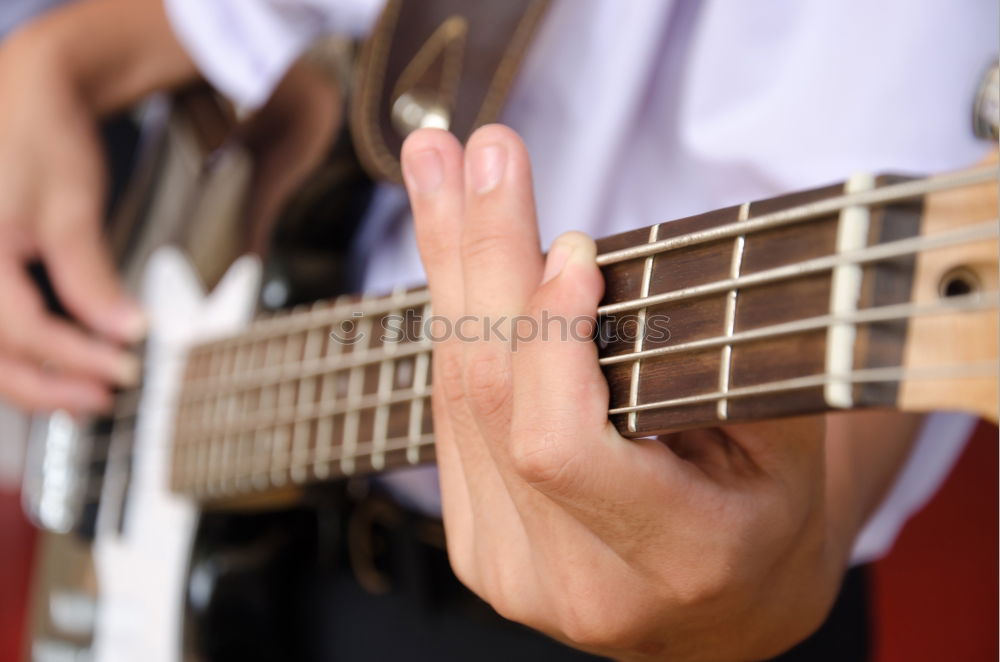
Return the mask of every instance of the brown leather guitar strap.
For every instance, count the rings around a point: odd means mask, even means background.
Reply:
[[[374,178],[401,183],[399,156],[402,143],[407,134],[420,127],[447,128],[464,142],[475,129],[498,118],[525,53],[548,4],[548,0],[389,0],[372,34],[362,46],[357,64],[350,113],[351,134],[362,164]]]

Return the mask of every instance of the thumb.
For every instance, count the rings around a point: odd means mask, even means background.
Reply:
[[[43,219],[40,246],[42,257],[60,301],[81,323],[99,333],[118,341],[129,343],[140,340],[145,333],[146,320],[138,304],[125,294],[114,271],[109,253],[99,230],[99,202],[91,199],[90,204],[60,205],[48,212],[51,216]]]

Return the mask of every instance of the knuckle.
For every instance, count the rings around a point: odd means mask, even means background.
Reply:
[[[0,385],[0,399],[4,400],[15,407],[24,411],[34,411],[56,406],[58,403],[48,401],[38,393],[27,389],[20,388],[14,385]]]
[[[550,489],[565,485],[573,481],[571,468],[575,457],[562,434],[552,431],[529,432],[521,431],[510,440],[512,466],[519,476],[528,483],[546,487]]]
[[[567,639],[577,647],[588,649],[611,650],[623,650],[631,647],[635,638],[634,625],[630,612],[611,605],[604,601],[585,596],[580,599],[566,601],[565,606],[559,616],[558,627]]]
[[[735,570],[735,563],[728,560],[725,554],[721,554],[716,551],[706,550],[704,554],[699,555],[697,561],[687,572],[675,574],[668,582],[671,601],[681,608],[700,608],[721,600],[735,588],[738,580]]]
[[[472,411],[478,416],[485,419],[491,419],[503,414],[510,402],[511,396],[509,360],[505,353],[486,347],[468,351],[464,372],[465,391]]]
[[[472,264],[490,263],[509,240],[503,233],[487,228],[504,228],[505,224],[498,222],[492,222],[488,219],[480,219],[475,225],[480,229],[474,232],[467,232],[463,238],[462,245],[463,261]]]
[[[434,379],[435,385],[439,384],[446,403],[450,405],[460,404],[465,398],[465,391],[463,371],[463,363],[460,356],[453,352],[441,351],[435,353]]]
[[[449,229],[440,228],[441,224],[417,222],[417,240],[421,254],[426,262],[433,265],[445,264],[454,259],[455,252],[457,243]]]
[[[38,337],[38,325],[34,315],[27,315],[16,320],[12,318],[6,323],[0,324],[0,340],[5,350],[17,356],[24,356],[32,353],[35,347],[35,342]]]
[[[495,562],[496,554],[491,554],[489,559],[480,561],[480,575],[482,579],[482,591],[479,595],[485,601],[500,615],[505,619],[517,622],[524,622],[531,619],[530,607],[527,603],[524,588],[524,579],[522,570],[513,564]]]
[[[461,583],[475,593],[479,593],[479,583],[473,556],[464,545],[459,542],[458,536],[448,535],[446,541],[449,563],[455,575]]]

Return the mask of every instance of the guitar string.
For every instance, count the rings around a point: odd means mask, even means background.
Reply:
[[[1000,292],[994,291],[953,297],[930,304],[904,303],[873,307],[835,315],[825,315],[735,332],[730,335],[717,336],[671,345],[599,358],[600,366],[612,365],[665,355],[695,351],[759,340],[765,340],[796,333],[822,329],[838,324],[857,324],[893,321],[937,314],[978,312],[994,310],[1000,307]]]
[[[720,346],[724,344],[736,345],[748,342],[777,338],[786,335],[825,328],[832,325],[846,323],[852,324],[885,322],[939,314],[976,312],[994,310],[1000,305],[1000,293],[995,292],[988,295],[971,294],[929,304],[895,304],[870,308],[850,313],[827,315],[758,328],[729,335],[712,337],[599,359],[599,363],[605,366],[664,355],[693,352]],[[345,401],[336,400],[328,402],[296,403],[259,410],[243,418],[235,424],[223,423],[201,427],[197,432],[212,434],[241,434],[265,425],[269,427],[370,410],[380,407],[406,403],[426,395],[410,388],[392,390],[387,398],[374,392],[363,395],[356,406],[350,408]]]
[[[694,404],[716,402],[723,398],[731,399],[774,394],[823,386],[829,382],[847,381],[853,383],[886,382],[900,382],[906,380],[937,379],[950,377],[955,378],[996,377],[1000,371],[996,363],[983,361],[937,366],[930,368],[908,368],[904,366],[896,366],[862,369],[839,375],[826,373],[733,388],[726,392],[715,392],[698,395],[679,397],[635,405],[609,409],[609,415],[616,415],[673,408]]]
[[[777,382],[752,385],[735,391],[735,397],[803,388],[820,385],[828,381],[843,380],[839,375],[815,375]],[[199,433],[210,438],[216,438],[220,435],[236,435],[271,430],[281,427],[304,422],[303,418],[292,417],[287,420],[279,419],[279,413],[272,413],[267,422],[252,427],[220,431],[212,429],[202,429]],[[648,403],[633,408],[629,407],[609,409],[609,415],[703,402],[717,401],[724,396],[720,393],[708,393],[676,399],[672,401]],[[398,393],[391,399],[370,398],[357,408],[358,412],[384,405],[410,402],[417,397],[422,398],[429,397],[430,388],[418,396],[412,396],[408,393]],[[897,381],[905,377],[889,379],[884,368],[853,372],[853,381]],[[970,370],[970,366],[957,365],[938,368],[937,376]],[[975,374],[996,375],[997,367],[991,363],[988,370],[983,370],[983,365],[973,366]],[[922,315],[945,311],[950,307],[942,305],[937,307],[923,306],[919,311]],[[333,409],[319,412],[313,417],[329,417],[346,413],[346,409]],[[909,370],[905,375],[925,377],[930,373]],[[289,412],[302,414],[301,407],[290,407]],[[900,306],[885,307],[900,311]],[[897,371],[908,370],[900,367]],[[191,447],[198,442],[190,442]]]
[[[894,383],[906,380],[981,377],[996,377],[998,368],[993,362],[972,363],[936,366],[917,369],[895,366],[858,370],[839,375],[821,374],[776,381],[745,387],[733,388],[725,392],[716,392],[611,409],[608,415],[622,415],[633,411],[646,412],[668,408],[717,402],[722,399],[733,399],[792,392],[821,387],[832,381],[847,381],[853,383]],[[215,493],[234,494],[264,487],[255,479],[260,472],[253,472],[205,481],[176,480],[181,484],[179,491],[211,496]],[[426,434],[416,441],[402,437],[389,438],[382,447],[381,454],[403,451],[412,446],[433,446],[433,434]],[[306,478],[301,484],[348,476],[335,470],[344,455],[333,448],[331,455],[322,461],[333,471],[320,478]],[[289,464],[278,471],[290,473],[295,470],[314,468],[317,463],[309,460]],[[355,452],[349,456],[355,462],[370,461],[375,452]],[[359,443],[359,447],[371,446],[374,442]],[[398,464],[394,468],[406,465]]]
[[[1000,230],[996,219],[973,226],[923,237],[914,237],[838,254],[832,254],[741,276],[605,305],[598,308],[598,317],[628,312],[657,305],[711,295],[726,291],[779,282],[829,270],[844,264],[859,265],[912,255],[927,251],[1000,237]],[[257,388],[257,381],[281,381],[267,374],[288,371],[286,365],[268,366],[240,375],[218,375],[188,382],[189,398],[201,397],[204,390],[216,391],[227,382],[238,381],[247,384],[246,388]],[[287,375],[288,379],[315,376],[328,372],[332,365],[339,362],[348,367],[356,367],[378,362],[380,358],[369,360],[352,358],[355,354],[349,353],[314,359],[313,366],[297,366],[306,371]],[[399,357],[420,353],[421,349],[413,347],[417,342],[399,343]],[[316,327],[305,327],[301,329],[286,329],[284,333],[267,338],[274,340]],[[204,346],[198,346],[195,351],[204,351]]]
[[[994,221],[955,231],[885,243],[866,249],[824,256],[806,261],[698,286],[690,287],[599,307],[599,317],[729,291],[794,279],[807,274],[825,271],[841,264],[861,264],[908,256],[931,250],[973,242],[1000,236],[1000,229]],[[233,373],[194,379],[186,382],[182,401],[201,399],[206,393],[237,392],[259,388],[263,386],[339,372],[350,368],[371,366],[384,360],[387,355],[377,350],[368,350],[312,359],[310,363],[283,364],[263,367],[240,374]],[[401,358],[421,353],[432,345],[424,340],[397,344],[393,356]]]
[[[643,354],[655,354],[682,351],[694,351],[714,342],[724,341],[736,343],[748,340],[771,337],[777,332],[786,333],[820,326],[822,322],[849,322],[884,321],[929,314],[953,312],[968,312],[995,308],[990,302],[997,297],[995,292],[988,295],[968,295],[933,304],[900,304],[863,310],[852,315],[826,316],[770,328],[757,329],[742,336],[711,338],[671,347],[648,350]],[[771,385],[756,385],[737,391],[733,397],[740,397],[744,393],[769,393],[821,384],[840,377],[829,375],[819,375]],[[710,402],[722,399],[720,393],[691,396],[671,402],[646,403],[637,409],[609,409],[609,415],[688,404],[700,401]],[[357,410],[362,411],[385,405],[410,402],[415,399],[397,391],[388,399],[369,397],[358,403]],[[255,431],[273,431],[279,427],[302,421],[293,417],[289,421],[273,420],[263,425],[257,424]],[[342,408],[319,410],[313,417],[331,417],[348,411]],[[290,463],[288,470],[307,468],[315,462],[306,461]],[[333,457],[325,459],[328,464],[337,461],[337,449],[333,448]],[[206,434],[211,438],[217,430],[200,430],[200,436]],[[393,440],[386,440],[386,451],[390,453],[393,449]],[[429,397],[430,391],[429,387],[418,397],[423,398]],[[351,456],[363,461],[367,455],[363,453]],[[228,434],[240,434],[250,430],[238,430]],[[250,465],[255,467],[257,462],[251,458]],[[884,374],[877,379],[887,381]],[[863,373],[858,373],[856,377],[861,380]],[[189,447],[198,444],[193,441]],[[994,367],[992,374],[997,374]]]
[[[929,192],[970,185],[984,181],[995,175],[996,168],[990,167],[885,186],[874,190],[835,197],[770,214],[727,226],[721,226],[708,230],[635,247],[638,253],[627,249],[598,255],[598,263],[604,265],[728,237],[736,230],[740,234],[750,234],[785,224],[829,214],[841,210],[846,206],[880,204],[919,197]],[[337,312],[366,308],[380,313],[400,309],[398,300],[387,310],[380,299],[371,299],[368,303],[349,297],[340,297],[331,308],[320,303],[304,314],[306,318],[316,318],[318,313],[324,313],[323,317],[336,316]],[[290,317],[303,313],[299,310],[256,322],[252,326],[259,332],[269,324],[277,326],[288,322]],[[402,307],[412,307],[427,300],[428,293],[426,289],[409,292]],[[224,339],[199,346],[204,348],[232,343],[234,339]],[[752,284],[727,282],[722,288],[746,287]],[[255,333],[239,337],[238,342],[249,342]],[[697,292],[680,292],[672,296],[698,296]],[[302,331],[315,327],[315,320],[309,319],[311,324],[303,325]],[[624,302],[642,307],[643,301]],[[123,417],[135,415],[131,411]],[[869,257],[877,262],[879,257]],[[412,353],[423,353],[421,349]],[[644,305],[652,305],[647,300]],[[800,274],[788,274],[792,277]],[[912,252],[919,252],[919,247]],[[406,343],[403,350],[410,345]]]
[[[661,304],[710,295],[731,290],[772,283],[832,269],[841,265],[860,265],[993,238],[1000,236],[1000,228],[994,220],[956,230],[888,242],[865,248],[828,255],[770,269],[704,284],[606,305],[598,308],[598,315],[618,314]]]
[[[852,324],[885,322],[941,314],[983,312],[997,309],[1000,304],[1000,291],[957,296],[931,303],[908,303],[879,306],[836,315],[825,315],[747,330],[724,336],[713,336],[681,343],[599,358],[599,364],[605,366],[664,355],[694,352],[727,344],[736,344],[771,339],[791,334],[822,329],[832,325],[844,323]],[[376,400],[373,393],[365,394],[361,411],[377,406],[397,404],[406,401],[398,399],[398,394],[407,391],[394,389],[395,396],[385,400]],[[336,400],[333,404],[316,403],[315,408],[326,407],[318,412],[316,416],[337,415],[347,411]],[[230,396],[243,391],[261,388],[277,388],[283,381],[277,380],[269,382],[261,382],[244,389],[217,393],[218,397]],[[131,398],[135,405],[129,408],[117,407],[114,419],[121,420],[136,417],[138,402],[136,398]],[[319,373],[306,378],[316,378],[341,372],[347,368],[339,367],[331,373]],[[422,349],[408,356],[432,351],[425,343],[414,343]],[[263,418],[279,408],[258,411],[257,416]],[[290,364],[284,371],[295,375],[297,364]],[[401,354],[374,352],[397,360]],[[374,358],[367,361],[363,365],[374,365],[385,359]],[[285,409],[303,410],[302,404],[290,405]]]
[[[846,207],[878,205],[918,198],[930,193],[967,187],[986,182],[996,181],[1000,169],[996,166],[984,166],[976,168],[924,178],[826,198],[794,207],[699,231],[646,244],[640,244],[600,255],[597,259],[598,266],[605,266],[681,248],[763,231],[806,220],[810,220],[843,211]]]
[[[729,238],[738,235],[750,235],[793,223],[829,215],[853,206],[883,204],[914,199],[929,193],[966,187],[996,179],[998,172],[996,165],[968,170],[885,186],[875,189],[837,196],[701,231],[601,254],[595,259],[600,267],[699,244]],[[255,320],[237,337],[224,338],[203,343],[198,347],[219,348],[257,341],[272,335],[283,335],[350,320],[353,314],[380,315],[399,309],[400,304],[385,297],[361,301],[356,297],[342,296],[331,305],[314,306],[312,310],[282,311]],[[402,309],[416,307],[429,302],[429,290],[421,288],[407,293]]]

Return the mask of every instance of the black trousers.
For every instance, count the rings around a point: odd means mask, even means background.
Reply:
[[[578,661],[598,659],[560,644],[536,632],[501,618],[454,577],[441,540],[427,533],[440,525],[385,504],[376,509],[377,517],[360,517],[372,500],[274,514],[203,517],[194,564],[219,569],[212,599],[189,624],[188,638],[199,652],[193,658],[207,662],[435,661]],[[781,662],[851,662],[868,660],[869,639],[865,568],[849,571],[830,617],[816,634],[777,660]]]
[[[310,600],[315,600],[316,629],[324,634],[314,640],[317,646],[308,656],[316,660],[391,660],[434,661],[449,660],[566,662],[598,659],[562,645],[531,630],[500,618],[491,608],[462,586],[451,572],[444,549],[423,542],[414,534],[412,522],[397,523],[391,530],[382,531],[383,541],[374,545],[381,550],[383,568],[388,582],[388,593],[375,596],[361,587],[350,568],[343,567],[316,585]],[[865,568],[855,568],[848,573],[835,606],[821,629],[797,647],[777,659],[781,662],[847,662],[868,660],[869,633]]]

